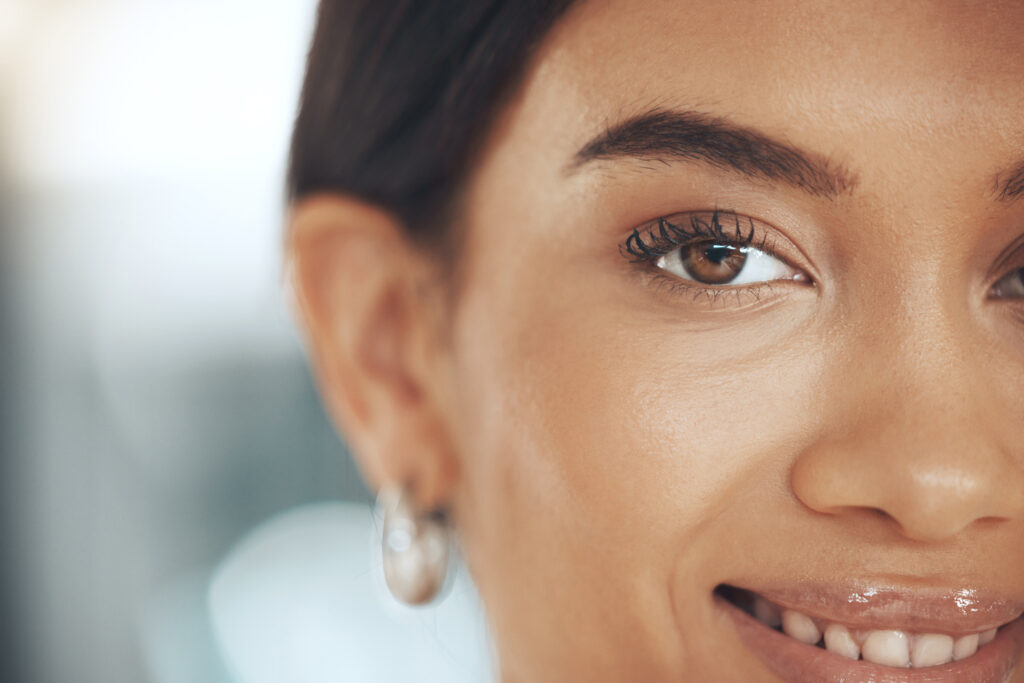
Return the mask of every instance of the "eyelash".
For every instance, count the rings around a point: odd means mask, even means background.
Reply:
[[[772,281],[741,285],[706,285],[682,279],[655,265],[659,259],[676,249],[702,242],[712,241],[741,248],[748,247],[788,263],[788,259],[778,256],[770,230],[758,229],[754,220],[730,210],[716,210],[681,214],[687,218],[685,225],[671,222],[664,216],[633,230],[619,248],[620,253],[632,262],[648,266],[645,270],[652,278],[672,291],[691,294],[694,302],[702,298],[712,305],[725,295],[736,297],[736,305],[743,305],[745,296],[759,302],[762,298],[762,290],[774,290]],[[1003,297],[990,292],[990,298],[997,300],[1005,299],[1018,303],[1024,300],[1018,296]],[[1002,279],[1011,278],[1024,269],[1018,268],[1003,275]],[[802,282],[814,286],[814,281],[809,277]],[[1003,271],[1008,257],[1000,260]],[[1016,242],[1008,251],[1015,252]],[[1024,246],[1024,237],[1018,241]]]
[[[694,301],[705,297],[712,304],[724,295],[734,296],[738,305],[743,303],[744,294],[759,302],[763,288],[773,289],[770,282],[737,286],[707,286],[681,279],[653,265],[661,257],[678,248],[705,241],[715,241],[739,247],[751,247],[763,252],[769,256],[779,258],[768,233],[757,229],[752,218],[739,216],[736,212],[717,210],[692,213],[687,216],[688,226],[670,222],[666,217],[659,217],[656,221],[635,229],[620,246],[620,253],[634,263],[651,265],[651,274],[673,291],[691,294]]]
[[[635,228],[620,248],[624,256],[638,262],[650,262],[678,247],[684,246],[702,241],[717,240],[741,247],[753,246],[772,256],[776,254],[766,242],[766,236],[762,236],[761,243],[754,246],[756,231],[753,220],[748,218],[750,229],[745,235],[739,214],[729,211],[715,210],[709,213],[694,213],[689,215],[689,229],[670,222],[664,216],[644,228]],[[732,218],[732,230],[731,235],[722,224],[722,215]]]

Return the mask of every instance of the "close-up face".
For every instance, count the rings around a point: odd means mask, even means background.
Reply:
[[[487,608],[506,681],[986,681],[1024,680],[1024,669],[1009,673],[1020,658],[1024,579],[1024,7],[1018,3],[904,2],[768,3],[595,0],[576,5],[552,30],[493,127],[461,200],[458,272],[442,380],[458,469],[450,500],[461,547]],[[786,635],[771,627],[786,608]]]
[[[1024,676],[1024,320],[1024,5],[1014,2],[706,2],[590,0],[574,4],[544,35],[483,134],[449,216],[451,237],[429,247],[404,235],[401,219],[362,197],[313,198],[297,207],[293,226],[298,287],[322,392],[371,486],[409,484],[423,506],[444,509],[485,607],[503,683],[566,681],[1024,682]]]

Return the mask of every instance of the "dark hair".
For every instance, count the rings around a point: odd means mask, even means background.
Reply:
[[[536,44],[573,0],[321,0],[292,142],[288,189],[291,201],[319,191],[350,193],[393,211],[411,232],[421,237],[445,226],[448,211],[477,148],[503,97],[516,82]]]

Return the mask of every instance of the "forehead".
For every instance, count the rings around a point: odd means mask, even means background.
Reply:
[[[546,39],[506,133],[542,151],[550,167],[563,166],[586,141],[613,123],[651,109],[685,109],[727,116],[733,121],[842,160],[856,169],[894,151],[928,165],[957,162],[965,172],[984,173],[1020,159],[1024,142],[1024,2],[882,1],[807,2],[803,0],[684,2],[669,0],[590,0],[578,5]]]

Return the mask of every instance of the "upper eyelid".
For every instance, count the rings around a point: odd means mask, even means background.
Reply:
[[[993,265],[991,270],[990,277],[1000,278],[1006,274],[1006,271],[1014,260],[1021,259],[1021,255],[1024,254],[1024,235],[1021,235],[1005,247]]]
[[[799,249],[783,232],[766,222],[738,212],[714,209],[678,212],[664,215],[636,226],[619,244],[619,251],[627,260],[640,265],[647,282],[676,296],[691,300],[689,305],[718,309],[721,304],[743,307],[769,300],[778,301],[790,288],[777,286],[788,281],[765,280],[738,285],[707,285],[695,280],[684,279],[655,264],[657,259],[686,244],[692,244],[700,240],[717,239],[730,243],[747,242],[749,246],[783,262],[789,267],[805,275],[804,284],[815,285],[815,279],[802,264],[806,260]],[[667,239],[671,225],[675,227],[676,239]],[[782,247],[782,255],[776,247],[776,242]],[[678,224],[689,223],[689,229]],[[633,244],[633,253],[627,248]]]
[[[667,253],[673,248],[705,239],[717,239],[724,242],[750,246],[773,256],[778,257],[774,244],[774,229],[765,226],[758,230],[759,221],[731,210],[713,209],[665,215],[636,227],[620,245],[619,249],[624,257],[637,261],[650,261]],[[679,217],[690,224],[688,229],[668,219]],[[644,239],[653,240],[653,246]]]
[[[683,211],[666,214],[635,227],[619,245],[619,252],[628,260],[639,265],[656,280],[675,290],[689,293],[696,300],[706,295],[717,302],[719,292],[747,293],[759,301],[765,289],[773,290],[774,286],[790,280],[754,282],[744,284],[704,285],[699,282],[684,279],[656,265],[656,260],[685,244],[691,244],[706,239],[721,239],[726,242],[748,246],[782,262],[803,276],[792,280],[817,290],[820,281],[808,257],[790,238],[785,232],[766,221],[731,209],[716,209]],[[661,221],[689,222],[692,229],[688,239],[659,242]],[[650,241],[651,236],[657,238],[654,243],[637,253],[627,250],[631,240],[640,240],[645,237]],[[712,218],[718,216],[718,230],[708,230],[716,225]]]

